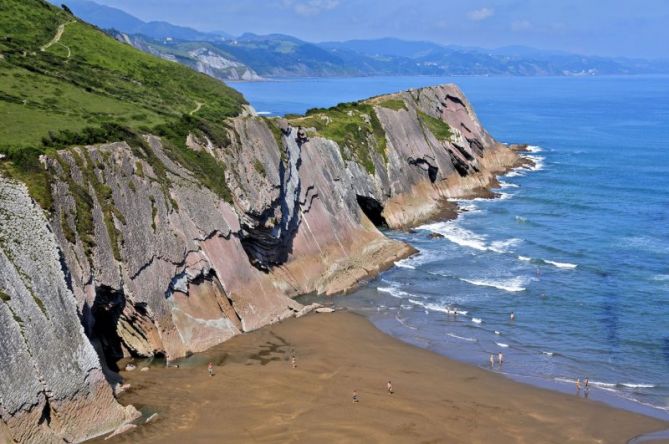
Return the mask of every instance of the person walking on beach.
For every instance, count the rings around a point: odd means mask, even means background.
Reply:
[[[213,373],[213,364],[214,363],[210,362],[208,364],[208,373],[211,378],[214,374]]]
[[[581,383],[580,378],[577,378],[576,383],[577,394],[580,394],[581,388]]]
[[[491,368],[495,367],[494,366],[495,359],[494,358],[494,354],[491,353],[490,356],[489,360]]]
[[[500,366],[501,367],[504,361],[504,357],[502,352],[499,352],[498,355],[498,363]]]
[[[352,397],[353,403],[357,403],[359,402],[359,398],[357,390],[353,390],[353,394]]]
[[[388,393],[392,395],[394,393],[393,390],[392,384],[390,380],[389,380],[386,385]]]

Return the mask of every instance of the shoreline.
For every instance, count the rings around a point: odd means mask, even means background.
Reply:
[[[137,370],[122,373],[131,388],[119,396],[122,403],[136,405],[144,414],[142,422],[154,413],[159,413],[151,422],[109,440],[113,443],[136,442],[221,442],[274,442],[297,441],[347,442],[364,440],[368,442],[412,442],[429,441],[468,442],[626,442],[638,436],[667,429],[669,423],[581,398],[516,382],[505,377],[406,343],[382,332],[363,316],[344,310],[329,314],[312,314],[239,336],[209,350],[180,361],[180,368],[150,367],[149,371],[140,371],[145,364],[139,363]],[[392,379],[395,394],[385,393],[385,382]],[[297,369],[290,366],[290,354],[294,349],[297,359]],[[207,362],[214,362],[214,378],[207,375]],[[358,390],[360,403],[351,403],[352,390]]]
[[[457,199],[449,199],[442,202],[439,216],[432,219],[444,222],[454,220],[469,211],[458,201],[482,199],[489,200],[499,199],[504,193],[500,191],[500,185],[507,174],[516,171],[534,172],[542,169],[541,160],[537,161],[532,155],[541,151],[538,147],[528,144],[518,144],[508,143],[508,147],[519,156],[517,162],[495,176],[487,186],[471,190],[469,194]],[[595,401],[601,402],[613,408],[651,417],[664,421],[669,421],[669,410],[661,407],[632,398],[626,397],[619,393],[612,394],[601,389],[594,384],[589,397]],[[571,394],[574,382],[568,382],[559,378],[550,378],[546,379],[541,377],[494,371],[510,380],[526,385],[555,392]],[[336,301],[332,304],[339,309],[351,310],[364,317],[386,334],[410,345],[428,350],[453,360],[485,370],[490,371],[487,367],[473,360],[453,354],[422,346],[412,342],[400,335],[395,335],[389,330],[374,322],[373,317],[348,306],[342,301]],[[323,298],[306,296],[297,299],[303,301],[323,303]],[[441,238],[440,234],[430,233],[429,238]],[[415,233],[415,229],[411,228],[403,231]]]

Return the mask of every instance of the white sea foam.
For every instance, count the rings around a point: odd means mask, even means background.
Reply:
[[[515,238],[495,241],[488,245],[486,236],[475,233],[460,226],[454,221],[441,222],[424,225],[418,228],[421,229],[431,231],[442,235],[451,242],[461,246],[481,251],[490,251],[498,253],[506,253],[512,247],[520,244],[523,240]]]
[[[531,170],[532,171],[538,171],[543,169],[544,165],[543,160],[544,162],[544,158],[540,156],[536,156],[528,155],[525,157],[533,162],[533,165],[527,167],[527,169]]]
[[[619,384],[621,385],[628,388],[654,388],[655,386],[654,384],[650,384],[638,383],[639,384],[631,383],[623,383]]]
[[[457,309],[452,307],[439,305],[434,303],[425,303],[412,299],[407,300],[413,304],[421,307],[429,311],[445,313],[448,314],[466,315],[469,313],[466,311]]]
[[[478,318],[473,318],[471,319],[473,323],[477,324],[481,324],[483,322],[482,319]]]
[[[598,381],[590,381],[589,384],[600,388],[612,388],[616,387],[617,384],[613,383],[602,382]]]
[[[527,222],[527,218],[520,216],[515,216],[515,220],[519,223],[525,223]]]
[[[404,299],[410,297],[414,297],[416,296],[412,294],[399,289],[400,288],[394,287],[377,287],[377,291],[380,292],[386,293],[398,299]]]
[[[658,281],[669,281],[669,274],[658,274],[653,277],[653,280]]]
[[[493,287],[502,290],[510,292],[520,292],[526,289],[525,284],[526,286],[527,279],[520,276],[519,276],[508,279],[466,279],[462,278],[459,279],[472,285]]]
[[[501,332],[496,330],[494,331],[495,335],[501,335]]]
[[[527,151],[531,153],[536,153],[541,152],[544,150],[540,147],[535,145],[530,145],[528,146],[527,147]]]
[[[452,333],[448,333],[447,335],[454,338],[470,342],[477,342],[478,340],[474,338],[463,337]]]
[[[505,343],[495,342],[496,344],[497,345],[502,348],[508,348],[509,346],[509,345]]]
[[[555,377],[554,380],[559,382],[570,383],[574,383],[577,381],[574,379],[572,379],[560,377]],[[591,383],[592,385],[592,382]]]
[[[502,192],[498,194],[497,198],[501,200],[506,200],[511,199],[514,195],[514,194]]]
[[[461,246],[483,251],[487,250],[487,246],[485,242],[485,237],[460,227],[451,221],[424,225],[418,228],[431,231],[442,235],[448,240]]]
[[[467,203],[469,204],[459,204],[459,207],[461,211],[471,213],[479,212],[481,211],[476,205],[472,203]]]
[[[508,252],[509,248],[519,245],[522,241],[521,239],[515,238],[505,240],[492,242],[488,248],[488,250],[499,253],[504,253]]]
[[[499,181],[499,187],[503,189],[508,188],[518,188],[519,186],[520,185],[505,182],[503,181]]]
[[[554,356],[554,352],[542,351],[542,355],[543,354],[550,357]]]
[[[523,168],[516,168],[506,174],[506,177],[522,177],[526,175],[525,171],[527,171]]]
[[[542,260],[546,263],[562,269],[573,269],[578,268],[576,264],[567,263],[563,263],[554,261],[546,260]]]
[[[532,261],[532,259],[531,257],[523,256],[518,256],[518,259],[522,261],[528,262]]]
[[[405,262],[408,260],[404,259],[399,261],[394,262],[394,265],[401,268],[411,269],[415,270],[417,268],[413,265],[410,265],[412,264]]]

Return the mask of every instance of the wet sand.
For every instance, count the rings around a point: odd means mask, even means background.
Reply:
[[[151,367],[149,371],[124,372],[125,381],[133,387],[119,398],[122,403],[158,413],[158,420],[105,442],[120,443],[215,443],[331,442],[400,443],[594,443],[624,443],[639,434],[669,428],[669,423],[617,409],[589,400],[516,383],[503,377],[403,343],[379,331],[363,317],[347,312],[314,314],[237,337],[196,357],[197,366],[176,368]],[[215,377],[207,374],[207,361],[214,361]],[[291,368],[290,351],[295,349],[297,368]],[[386,382],[391,379],[395,394],[387,394]],[[351,402],[354,388],[359,392],[359,404]]]

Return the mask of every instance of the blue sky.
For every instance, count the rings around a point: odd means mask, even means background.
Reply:
[[[97,0],[97,2],[122,9],[144,20],[162,20],[207,31],[222,30],[235,35],[245,32],[289,34],[310,41],[343,40],[361,38],[390,37],[434,41],[438,43],[490,47],[522,45],[588,54],[652,57],[669,57],[669,0],[663,0],[180,0]]]

